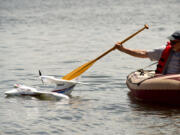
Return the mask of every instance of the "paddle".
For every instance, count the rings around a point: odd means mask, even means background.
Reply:
[[[117,47],[115,46],[113,47],[101,55],[95,59],[86,63],[79,67],[74,70],[63,77],[62,78],[62,79],[67,80],[71,80],[79,76],[89,68],[98,60],[112,51]],[[148,25],[146,24],[145,23],[144,27],[139,30],[133,34],[122,41],[118,43],[122,44],[124,43],[139,33],[145,29],[148,29]]]

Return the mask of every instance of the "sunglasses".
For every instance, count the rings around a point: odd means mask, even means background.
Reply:
[[[176,43],[180,42],[180,40],[171,40],[170,39],[171,45],[175,45]]]

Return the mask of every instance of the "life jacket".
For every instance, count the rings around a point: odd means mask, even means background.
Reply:
[[[172,47],[171,43],[169,42],[168,42],[165,49],[163,51],[159,60],[157,67],[155,71],[156,74],[162,74],[164,70],[166,63],[170,54]]]

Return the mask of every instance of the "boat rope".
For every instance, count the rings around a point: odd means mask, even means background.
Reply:
[[[156,63],[153,63],[149,65],[144,67],[145,68],[139,69],[137,70],[143,70],[148,68],[158,63],[159,62],[154,62]]]
[[[143,68],[136,70],[138,71],[142,74],[140,75],[144,75],[144,69],[146,69],[158,63],[159,62],[156,62],[151,64],[147,66],[146,66]]]
[[[145,81],[149,79],[154,78],[154,76],[151,76],[137,83],[138,87],[139,86]]]
[[[141,75],[145,75],[143,74],[147,73],[147,71],[143,70],[150,67],[158,63],[159,62],[155,62],[149,65],[144,67],[144,68],[136,70],[141,73],[139,74]],[[154,77],[154,75],[148,74],[151,75],[147,78],[144,78],[146,79],[139,81],[141,82],[136,83],[138,86],[143,82],[149,79]],[[150,70],[148,71],[152,71],[154,70]]]

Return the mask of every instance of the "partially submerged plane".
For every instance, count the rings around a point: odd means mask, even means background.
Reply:
[[[69,99],[69,95],[70,96],[73,89],[76,85],[77,84],[85,84],[77,81],[78,80],[77,78],[73,80],[67,80],[55,78],[54,76],[42,76],[41,72],[39,71],[40,78],[44,85],[45,84],[55,84],[55,89],[50,91],[46,91],[38,90],[35,88],[24,85],[16,84],[14,85],[14,89],[10,90],[5,92],[5,95],[10,96],[30,96],[38,98],[51,99],[63,99],[61,98]]]

